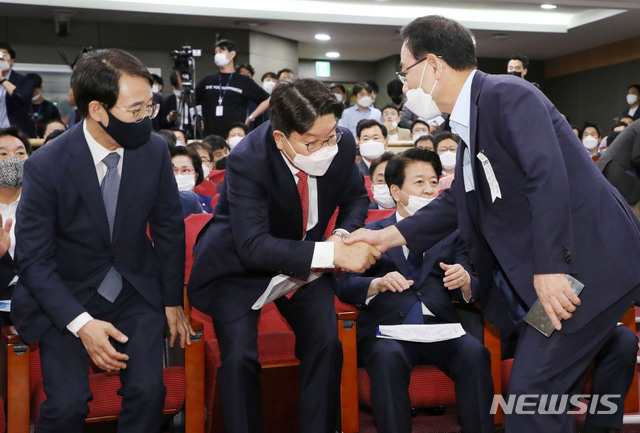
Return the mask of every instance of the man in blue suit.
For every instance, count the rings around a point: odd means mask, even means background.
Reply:
[[[434,364],[455,380],[456,396],[462,429],[466,432],[494,432],[493,418],[489,413],[493,395],[493,385],[490,369],[490,356],[486,348],[474,337],[468,334],[455,339],[429,344],[377,338],[376,331],[378,325],[455,323],[459,321],[449,293],[455,294],[459,302],[468,302],[477,288],[477,282],[459,233],[455,231],[423,254],[412,254],[406,246],[390,248],[365,274],[342,272],[338,280],[337,293],[342,301],[362,306],[357,321],[358,355],[369,375],[371,383],[371,400],[377,427],[381,433],[411,433],[411,404],[408,390],[411,371],[416,364]],[[427,150],[409,149],[400,157],[394,157],[388,162],[385,177],[394,200],[399,203],[397,212],[388,218],[367,224],[366,228],[373,230],[383,229],[413,214],[420,208],[429,204],[438,194],[438,181],[442,171],[438,154]]]
[[[335,266],[363,271],[375,262],[380,252],[363,242],[347,247],[340,238],[364,224],[369,201],[362,177],[354,163],[355,142],[348,130],[336,127],[344,107],[321,82],[309,78],[281,82],[272,93],[270,105],[270,122],[265,122],[245,137],[227,158],[227,169],[220,197],[212,219],[199,235],[194,251],[195,258],[188,286],[189,298],[196,308],[212,316],[221,354],[218,378],[226,430],[235,433],[262,432],[257,334],[257,322],[260,311],[251,308],[275,276],[282,274],[306,282],[313,272],[318,278],[298,289],[292,297],[284,296],[274,301],[296,335],[296,356],[301,360],[300,427],[303,432],[334,433],[339,396],[342,351],[337,335],[334,301],[334,277],[327,270]],[[338,206],[339,210],[333,235],[323,242],[328,222]]]
[[[17,72],[12,70],[16,55],[14,48],[9,44],[4,42],[0,42],[0,128],[6,128],[10,126],[16,126],[22,131],[30,137],[36,137],[36,133],[34,128],[29,109],[33,92],[33,83],[31,79]]]
[[[508,392],[514,396],[533,395],[526,403],[542,401],[534,396],[569,394],[584,375],[587,366],[614,337],[621,335],[624,362],[608,374],[617,381],[602,380],[607,368],[596,370],[592,394],[621,394],[613,400],[618,408],[613,417],[603,415],[609,408],[593,404],[601,415],[587,414],[586,431],[605,431],[622,426],[622,404],[633,375],[633,362],[627,362],[637,340],[616,325],[640,290],[640,266],[629,266],[621,257],[640,257],[640,224],[619,193],[602,177],[566,121],[546,97],[528,82],[508,75],[490,76],[477,70],[473,38],[469,31],[454,21],[436,15],[416,19],[402,30],[404,41],[401,52],[402,76],[407,92],[407,106],[424,119],[449,112],[451,129],[461,137],[454,185],[416,215],[377,232],[363,231],[347,242],[365,240],[383,250],[406,243],[412,252],[424,251],[459,227],[480,281],[479,299],[485,316],[501,329],[512,329],[522,322],[523,315],[539,299],[556,331],[549,338],[527,325],[520,335]],[[505,424],[508,432],[571,432],[577,429],[570,414],[541,413],[538,409],[506,416]],[[572,290],[566,275],[571,274],[585,285],[579,299]]]
[[[182,308],[184,249],[184,227],[179,199],[166,142],[151,133],[151,118],[158,112],[151,95],[152,78],[144,65],[129,53],[112,49],[84,55],[75,67],[70,80],[80,113],[85,119],[45,147],[25,163],[22,194],[16,217],[16,258],[19,269],[19,280],[13,295],[11,317],[20,335],[28,343],[39,342],[44,390],[47,397],[40,410],[39,432],[82,432],[91,394],[88,382],[89,358],[101,369],[119,372],[122,386],[119,392],[123,399],[118,425],[118,432],[160,432],[165,391],[162,375],[162,337],[168,321],[172,347],[179,333],[181,346],[189,342],[190,328]]]

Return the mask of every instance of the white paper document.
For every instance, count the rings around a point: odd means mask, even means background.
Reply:
[[[377,333],[377,337],[398,340],[427,343],[443,341],[458,338],[466,333],[460,323],[449,323],[445,324],[427,324],[405,325],[379,325]]]
[[[320,272],[311,272],[311,273],[307,281],[297,279],[281,274],[278,275],[272,278],[268,286],[264,292],[252,306],[252,310],[259,310],[265,305],[297,289],[302,286],[311,282],[324,274]]]

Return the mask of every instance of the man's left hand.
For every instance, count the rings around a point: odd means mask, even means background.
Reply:
[[[183,308],[180,306],[175,306],[173,307],[165,307],[168,325],[169,325],[170,337],[169,346],[173,347],[177,336],[180,335],[180,347],[185,349],[185,345],[191,345],[191,336],[195,336],[195,333],[191,327],[189,318],[185,314]]]
[[[570,284],[565,274],[536,274],[534,277],[534,287],[546,313],[550,319],[555,329],[560,330],[562,326],[559,319],[567,320],[570,319],[577,306],[580,305],[580,300],[576,294],[572,291]]]

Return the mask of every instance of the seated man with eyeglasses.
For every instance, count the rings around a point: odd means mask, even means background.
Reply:
[[[194,250],[195,258],[188,286],[189,299],[197,309],[212,316],[221,356],[218,380],[226,430],[236,433],[262,432],[262,420],[257,337],[257,323],[260,311],[251,308],[275,276],[284,275],[302,282],[316,279],[299,287],[296,292],[275,300],[276,305],[296,335],[296,355],[301,360],[300,415],[300,431],[334,433],[339,397],[342,355],[335,316],[333,268],[366,269],[380,256],[379,251],[364,244],[354,244],[352,249],[345,248],[341,237],[363,225],[369,202],[363,179],[354,163],[355,143],[350,132],[337,126],[344,107],[322,83],[313,79],[297,79],[280,83],[272,92],[269,115],[270,119],[251,132],[227,157],[226,174],[214,216],[200,234]],[[334,234],[323,242],[328,223],[337,207],[339,209]]]

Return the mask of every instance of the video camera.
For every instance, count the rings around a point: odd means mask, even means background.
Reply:
[[[174,50],[169,53],[172,57],[174,61],[174,70],[180,73],[182,81],[183,91],[193,89],[195,78],[195,64],[194,57],[201,57],[201,49],[192,49],[191,46],[186,45],[179,50]]]
[[[188,45],[184,45],[181,49],[172,51],[168,54],[173,58],[174,63],[173,70],[179,72],[182,87],[178,110],[181,121],[181,127],[188,138],[201,138],[202,134],[201,121],[201,109],[198,110],[199,107],[195,107],[195,62],[194,57],[201,57],[201,49],[193,49]],[[188,112],[188,120],[184,120],[183,111]]]

